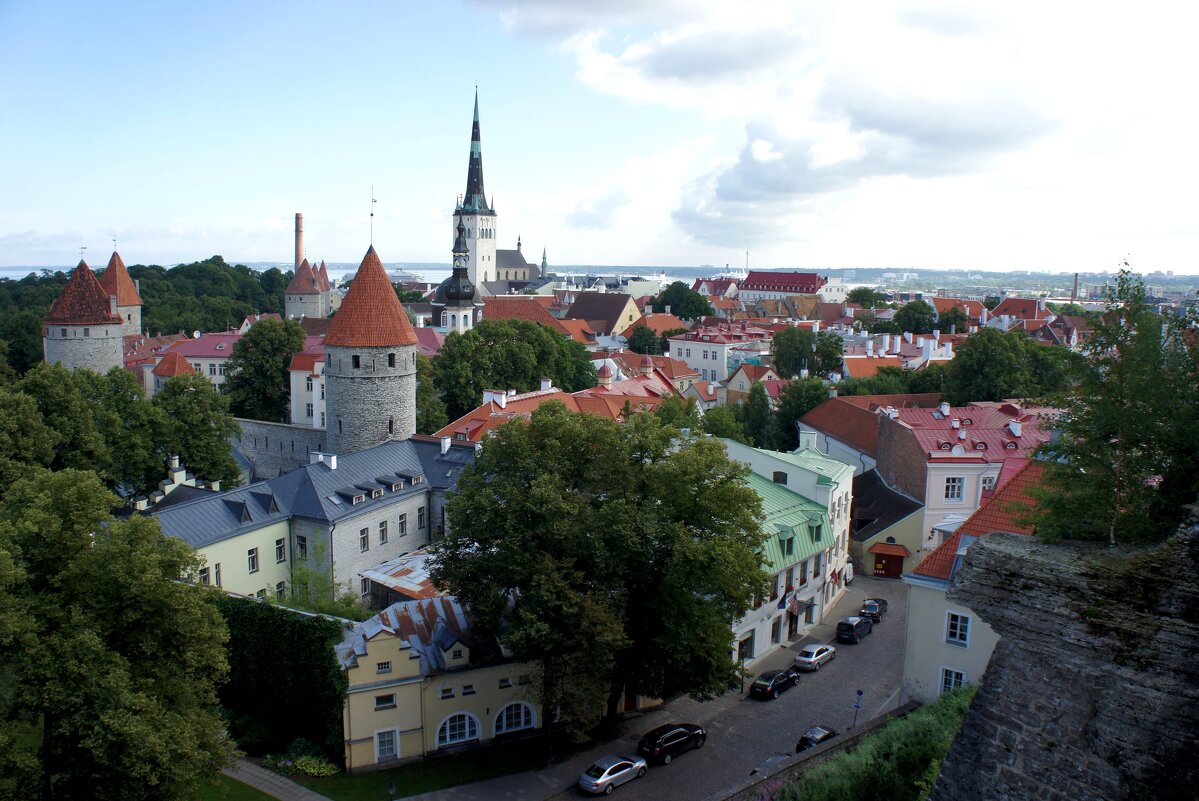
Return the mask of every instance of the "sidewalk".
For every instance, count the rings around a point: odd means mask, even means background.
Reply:
[[[706,726],[744,698],[744,693],[734,689],[708,702],[697,702],[685,695],[625,721],[626,734],[619,739],[599,745],[568,760],[539,771],[530,771],[407,797],[405,801],[545,801],[561,796],[576,798],[574,787],[580,774],[600,757],[613,752],[632,752],[643,733],[669,720],[683,720]],[[837,624],[841,618],[857,611],[867,594],[851,585],[839,601],[826,611],[825,621],[812,627],[807,634],[776,648],[748,664],[750,671],[755,673],[792,664],[795,651],[812,642],[827,643],[834,639]]]
[[[327,797],[314,792],[291,780],[241,758],[222,771],[228,776],[282,801],[330,801]]]

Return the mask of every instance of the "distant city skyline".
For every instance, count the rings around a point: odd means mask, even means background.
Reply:
[[[1189,41],[1199,10],[1182,4],[1008,4],[978,7],[942,2],[802,5],[778,0],[752,2],[485,0],[422,5],[369,2],[342,8],[313,3],[47,4],[15,0],[0,4],[0,147],[6,160],[0,194],[0,266],[73,266],[83,245],[91,264],[103,265],[114,241],[128,263],[188,263],[218,253],[231,262],[290,262],[294,213],[304,213],[307,253],[311,259],[356,263],[369,245],[373,195],[375,246],[386,263],[449,263],[454,201],[465,189],[473,95],[478,84],[486,191],[497,209],[497,244],[558,264],[742,267],[748,248],[751,268],[839,269],[859,268],[1072,271],[1112,271],[1126,258],[1139,273],[1199,274],[1199,234],[1191,188],[1199,182],[1191,85],[1199,60]]]

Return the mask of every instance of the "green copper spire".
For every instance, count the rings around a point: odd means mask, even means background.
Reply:
[[[458,212],[486,214],[494,213],[487,202],[484,192],[480,129],[478,103],[478,94],[476,88],[474,107],[472,134],[468,167],[468,179],[466,191]]]

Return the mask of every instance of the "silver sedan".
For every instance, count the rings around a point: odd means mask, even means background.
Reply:
[[[803,647],[794,659],[794,664],[798,669],[816,671],[824,664],[835,658],[835,649],[832,645],[810,644]]]
[[[578,785],[582,790],[594,794],[610,794],[614,788],[635,778],[642,778],[647,773],[647,762],[639,757],[608,755],[598,760],[579,777]]]

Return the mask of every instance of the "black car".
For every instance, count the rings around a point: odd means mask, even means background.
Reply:
[[[751,685],[750,694],[755,697],[764,698],[777,698],[781,692],[794,686],[799,682],[800,672],[794,667],[789,667],[783,670],[772,670],[761,673]]]
[[[869,598],[864,601],[859,613],[859,617],[865,617],[870,619],[876,623],[881,622],[882,617],[887,611],[888,607],[888,603],[885,599],[877,598]]]
[[[646,733],[639,741],[637,753],[649,762],[659,762],[664,765],[669,764],[675,756],[688,750],[702,748],[706,740],[706,731],[698,725],[683,723],[674,723],[660,726]]]
[[[865,617],[854,616],[845,618],[837,625],[836,638],[839,642],[855,643],[860,642],[862,638],[872,632],[873,623],[870,619]]]
[[[796,754],[814,747],[834,737],[838,736],[838,732],[827,726],[814,726],[802,735],[796,746]]]

